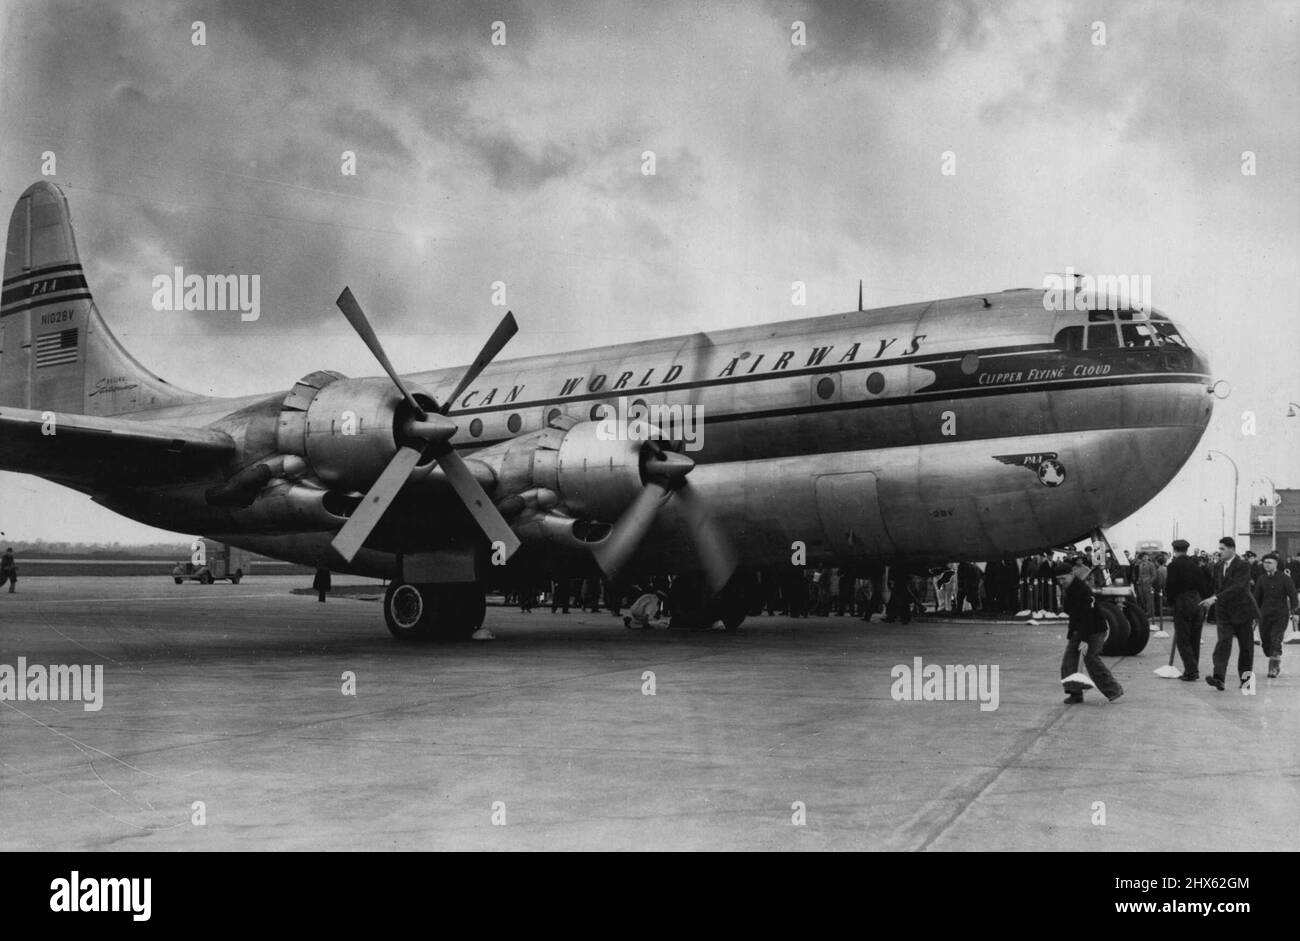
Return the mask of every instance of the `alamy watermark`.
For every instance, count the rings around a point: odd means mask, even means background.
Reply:
[[[211,275],[185,274],[181,266],[176,266],[171,274],[159,274],[152,279],[153,294],[152,305],[155,311],[240,311],[242,322],[256,321],[260,316],[260,275]]]
[[[616,406],[606,405],[596,428],[597,439],[604,441],[640,441],[651,440],[682,441],[686,451],[697,451],[703,449],[704,406],[685,404],[648,404],[638,398],[630,403],[626,397],[619,397]]]
[[[51,881],[50,910],[56,912],[129,912],[136,922],[148,921],[151,916],[151,877],[111,878],[82,877],[78,870],[72,870],[68,878],[57,878]]]
[[[103,707],[103,665],[55,665],[28,664],[25,657],[17,657],[17,665],[0,664],[0,701],[51,701],[82,702],[84,711],[97,712]]]
[[[890,673],[894,681],[891,687],[891,697],[896,701],[978,701],[980,711],[996,711],[1000,702],[999,681],[999,667],[995,665],[954,665],[924,664],[918,655],[911,665],[899,664],[892,667]]]
[[[1047,274],[1043,281],[1043,305],[1045,310],[1054,311],[1110,310],[1133,309],[1148,313],[1152,310],[1151,275],[1100,275],[1078,274],[1068,265],[1064,274]]]

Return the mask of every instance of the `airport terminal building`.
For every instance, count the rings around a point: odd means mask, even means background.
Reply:
[[[1280,502],[1275,506],[1254,504],[1250,508],[1250,548],[1261,554],[1273,548],[1273,533],[1276,526],[1276,550],[1287,558],[1300,554],[1300,490],[1279,488],[1276,492]]]

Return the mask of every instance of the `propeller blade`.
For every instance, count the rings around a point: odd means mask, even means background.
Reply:
[[[383,368],[414,412],[419,420],[424,421],[428,416],[404,385],[388,358],[379,340],[349,288],[345,287],[336,302],[341,311]]]
[[[686,514],[696,547],[704,569],[709,590],[714,593],[721,591],[730,580],[738,565],[738,559],[729,539],[718,524],[696,491],[687,484],[678,491],[678,497]]]
[[[508,311],[484,345],[478,356],[439,410],[445,415],[460,395],[479,375],[518,331],[518,326],[512,313]]]
[[[365,497],[332,540],[332,545],[346,561],[351,562],[402,488],[421,456],[421,451],[410,447],[401,447],[367,493]]]
[[[519,539],[483,489],[461,456],[453,449],[449,448],[437,455],[438,463],[466,508],[490,541],[502,543],[505,547],[507,560],[521,545]]]
[[[608,578],[614,578],[633,555],[653,524],[659,510],[673,492],[668,487],[656,480],[650,480],[623,512],[604,541],[593,548],[593,555],[598,565]]]

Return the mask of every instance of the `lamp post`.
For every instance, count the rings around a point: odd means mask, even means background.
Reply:
[[[1211,448],[1207,454],[1206,461],[1212,461],[1214,454],[1218,454],[1229,461],[1233,468],[1234,472],[1233,523],[1232,536],[1234,540],[1237,532],[1238,491],[1239,483],[1239,471],[1235,462],[1230,456],[1223,452]]]
[[[1270,505],[1272,509],[1272,519],[1270,524],[1271,536],[1271,550],[1275,552],[1277,547],[1276,545],[1277,507],[1280,503],[1280,499],[1274,481],[1266,475],[1261,475],[1261,480],[1267,481],[1270,487],[1271,494],[1270,499]]]

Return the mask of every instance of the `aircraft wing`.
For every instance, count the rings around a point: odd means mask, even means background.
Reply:
[[[152,479],[177,480],[219,467],[235,453],[235,442],[222,431],[141,421],[0,407],[0,470],[33,474],[83,490],[102,490],[116,482],[133,482]]]

